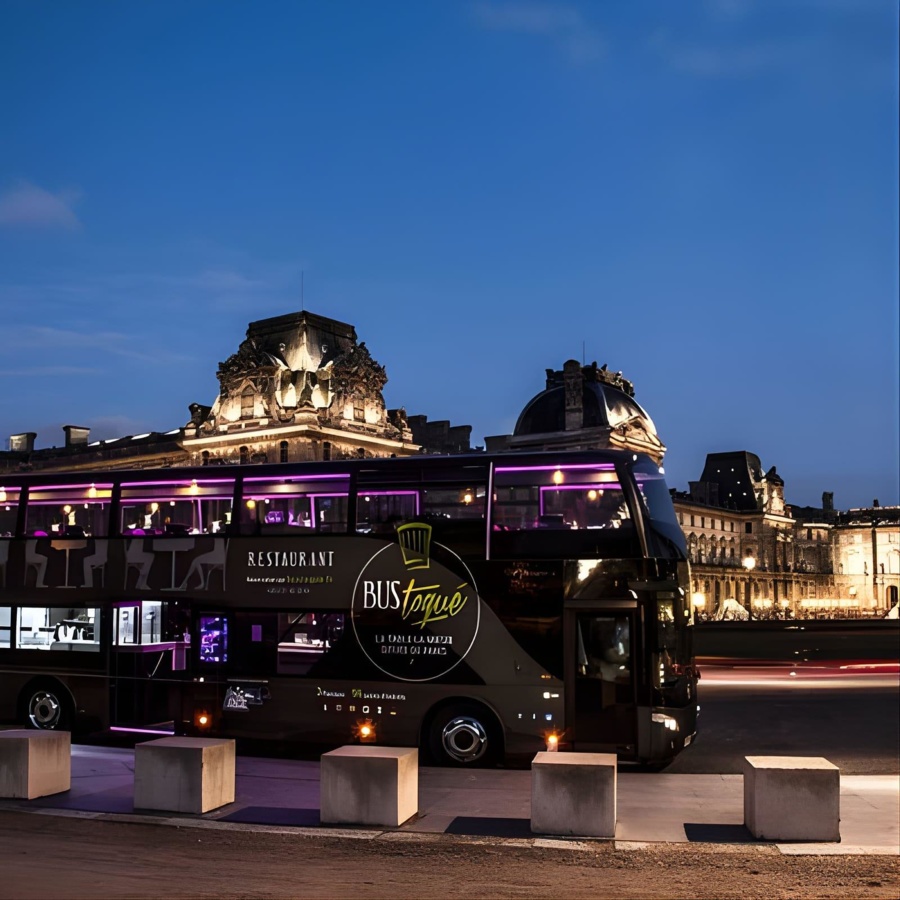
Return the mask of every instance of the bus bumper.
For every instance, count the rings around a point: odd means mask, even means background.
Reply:
[[[637,755],[640,762],[653,764],[669,761],[694,742],[697,734],[697,706],[691,705],[683,708],[661,707],[647,709],[639,718]]]

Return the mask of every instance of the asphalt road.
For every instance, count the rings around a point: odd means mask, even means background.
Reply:
[[[701,666],[701,679],[698,694],[701,708],[697,741],[665,769],[668,773],[741,773],[741,759],[747,755],[779,755],[822,756],[840,767],[843,775],[900,774],[900,677],[895,666],[833,662],[791,667],[782,663],[769,666]]]

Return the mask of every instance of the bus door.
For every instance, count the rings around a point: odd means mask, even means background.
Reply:
[[[136,600],[114,604],[112,608],[110,663],[110,723],[113,727],[157,730],[163,733],[172,732],[181,717],[181,685],[188,674],[189,656],[185,639],[187,628],[180,620],[187,620],[187,611],[182,612],[176,604],[157,600]]]
[[[637,657],[635,644],[637,632],[637,602],[624,601],[614,604],[599,604],[593,601],[573,601],[567,605],[565,614],[566,668],[566,739],[574,750],[596,750],[634,755],[637,736],[636,709],[636,681]]]

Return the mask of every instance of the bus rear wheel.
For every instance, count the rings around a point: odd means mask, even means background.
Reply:
[[[67,697],[60,689],[50,685],[42,685],[33,687],[26,692],[25,707],[26,724],[35,729],[44,730],[67,730],[71,723],[70,703]]]
[[[439,710],[431,721],[428,734],[428,749],[433,760],[438,765],[462,767],[483,767],[491,764],[499,757],[502,741],[498,724],[492,713],[485,708],[474,704],[459,704]]]

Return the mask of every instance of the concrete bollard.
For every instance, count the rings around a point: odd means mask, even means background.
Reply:
[[[320,770],[320,819],[323,824],[347,824],[398,827],[418,812],[418,750],[414,748],[397,748],[367,745],[348,745],[322,755]]]
[[[745,757],[743,766],[744,810],[745,825],[755,838],[777,841],[840,841],[840,772],[838,767],[821,757],[786,757],[752,756]]]
[[[201,814],[233,802],[235,795],[235,741],[230,739],[167,737],[136,745],[135,752],[134,805],[136,809],[144,809]]]
[[[6,730],[0,732],[0,798],[33,799],[70,790],[71,784],[71,736],[69,732],[57,731]]]
[[[541,751],[532,760],[532,796],[531,831],[542,834],[594,836],[611,838],[615,836],[617,816],[616,802],[617,776],[617,762],[615,754]]]

